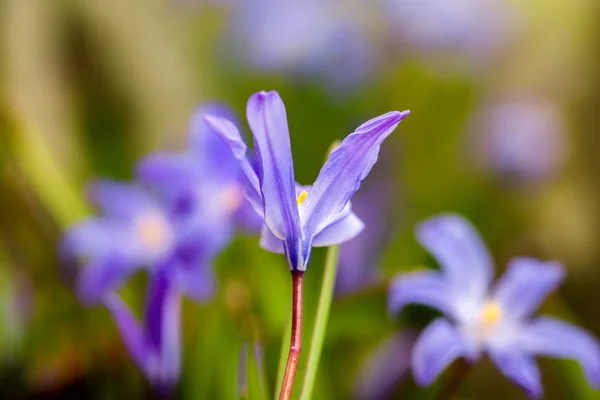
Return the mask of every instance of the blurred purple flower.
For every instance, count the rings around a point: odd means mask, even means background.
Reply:
[[[544,181],[555,175],[561,168],[565,159],[566,145],[564,136],[564,124],[557,109],[549,102],[542,99],[526,98],[498,101],[483,108],[476,117],[474,123],[474,130],[475,150],[480,156],[483,166],[510,182],[515,183],[532,183]]]
[[[129,308],[116,294],[112,293],[105,297],[104,302],[112,315],[126,347],[133,360],[158,392],[168,394],[174,389],[179,380],[181,364],[181,342],[180,324],[181,310],[180,293],[171,285],[167,276],[168,270],[161,269],[152,273],[142,325],[140,324]]]
[[[514,19],[514,14],[506,2],[499,0],[488,0],[484,1],[472,0],[453,1],[449,0],[383,0],[383,6],[384,18],[388,19],[391,25],[390,31],[396,40],[427,54],[441,53],[451,56],[459,56],[475,63],[484,61],[497,52],[506,44],[513,29]]]
[[[410,355],[417,336],[416,332],[411,329],[407,329],[388,338],[378,345],[368,356],[366,360],[362,364],[355,381],[354,393],[353,398],[375,400],[391,398],[395,390],[408,375],[410,368]]]
[[[505,274],[494,287],[489,288],[493,277],[493,264],[485,245],[473,227],[461,216],[449,214],[432,218],[419,226],[416,235],[420,243],[436,257],[442,267],[441,271],[422,271],[398,277],[391,285],[389,301],[390,310],[396,313],[409,303],[423,304],[439,309],[453,321],[441,317],[432,322],[419,337],[412,353],[412,367],[415,380],[422,386],[430,385],[458,356],[475,363],[485,351],[502,373],[523,389],[534,399],[542,396],[540,376],[533,354],[578,360],[592,386],[600,388],[600,348],[594,338],[584,330],[550,317],[532,317],[532,313],[538,308],[548,294],[560,284],[564,277],[564,268],[558,262],[545,262],[529,258],[516,258],[511,261]]]
[[[351,210],[350,199],[376,162],[381,142],[391,133],[408,112],[390,112],[365,123],[349,136],[331,153],[313,186],[301,186],[295,182],[291,148],[285,107],[277,92],[259,92],[250,97],[247,106],[247,116],[254,138],[258,161],[257,171],[251,166],[246,156],[246,147],[236,126],[226,119],[210,116],[206,117],[207,122],[218,132],[229,145],[246,175],[245,194],[257,212],[264,216],[265,223],[261,237],[261,247],[273,252],[285,253],[291,270],[305,271],[309,261],[312,246],[328,246],[341,243],[357,235],[363,228],[363,224]]]
[[[371,176],[379,180],[372,182],[367,182],[354,196],[352,202],[352,208],[355,213],[366,226],[360,234],[341,245],[338,264],[338,273],[336,279],[336,294],[342,294],[353,292],[374,282],[381,271],[380,263],[384,247],[389,239],[393,222],[390,207],[393,195],[394,185],[392,179],[383,179],[379,177]]]
[[[282,2],[269,0],[243,0],[234,5],[232,26],[235,53],[244,58],[245,63],[256,69],[268,72],[279,72],[297,75],[320,76],[332,85],[340,87],[351,86],[362,81],[369,73],[376,59],[357,11],[350,10],[347,5],[337,0],[294,0]]]

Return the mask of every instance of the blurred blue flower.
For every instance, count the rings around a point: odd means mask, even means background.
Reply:
[[[508,41],[514,28],[514,13],[506,1],[496,0],[479,1],[475,0],[452,1],[448,0],[383,0],[383,17],[390,22],[390,31],[394,40],[409,46],[426,55],[442,54],[454,57],[458,56],[476,64],[486,60],[499,51]]]
[[[514,98],[496,101],[483,107],[475,118],[473,135],[475,143],[474,150],[478,154],[483,167],[495,174],[508,183],[519,184],[538,183],[546,181],[557,174],[564,162],[566,150],[566,144],[564,136],[564,124],[556,107],[549,101],[537,98]]]
[[[412,352],[412,367],[415,380],[422,386],[428,385],[459,356],[473,363],[480,358],[482,352],[486,352],[501,371],[534,398],[542,396],[540,373],[533,356],[540,355],[577,360],[582,367],[589,382],[595,387],[600,387],[600,348],[594,338],[584,330],[551,317],[532,317],[532,313],[538,308],[548,294],[560,284],[564,277],[564,268],[558,262],[545,262],[529,258],[516,258],[511,261],[505,274],[494,287],[489,288],[493,277],[493,264],[485,245],[473,227],[461,216],[449,214],[436,217],[421,224],[416,231],[420,243],[436,257],[442,267],[441,271],[421,271],[399,277],[391,284],[389,302],[391,311],[398,312],[409,303],[424,304],[440,310],[453,321],[441,317],[432,322],[419,337]]]
[[[164,268],[154,272],[151,279],[142,324],[138,321],[126,304],[114,292],[105,297],[104,302],[112,315],[126,347],[133,360],[158,392],[168,394],[174,389],[179,380],[181,365],[181,295],[170,282],[167,275],[168,271]]]
[[[390,238],[393,222],[393,214],[391,208],[391,203],[393,199],[394,183],[392,179],[384,179],[372,174],[369,179],[378,179],[373,182],[367,182],[354,196],[352,202],[352,209],[365,225],[363,232],[342,244],[340,248],[338,273],[336,277],[336,294],[348,294],[375,282],[381,272],[381,259],[384,248]]]
[[[256,92],[247,103],[247,116],[254,138],[259,167],[254,170],[246,156],[246,147],[236,126],[226,119],[210,116],[206,117],[207,122],[219,133],[230,146],[246,175],[245,194],[257,212],[264,216],[265,223],[261,237],[261,247],[274,252],[285,253],[291,270],[305,271],[309,261],[312,246],[328,246],[341,243],[357,235],[363,228],[363,224],[351,210],[350,199],[376,162],[381,142],[391,133],[408,112],[390,112],[366,122],[332,151],[313,186],[301,186],[295,182],[292,155],[285,107],[277,92]]]
[[[339,87],[351,86],[362,81],[369,73],[375,62],[375,56],[366,34],[365,29],[356,10],[350,10],[346,3],[335,0],[293,0],[284,2],[268,0],[245,0],[236,2],[233,11],[232,31],[235,53],[243,58],[245,63],[256,69],[268,72],[279,72],[296,75],[322,77],[329,84]]]

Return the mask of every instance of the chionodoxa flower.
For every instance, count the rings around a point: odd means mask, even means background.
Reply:
[[[78,295],[83,302],[90,304],[101,303],[109,309],[132,359],[158,391],[167,392],[173,389],[179,379],[181,365],[180,322],[181,295],[186,295],[198,301],[208,299],[214,291],[213,260],[231,239],[235,226],[261,227],[260,217],[247,203],[243,195],[241,176],[238,164],[222,141],[202,119],[207,110],[214,114],[227,115],[220,106],[198,109],[191,120],[191,148],[181,153],[157,153],[144,158],[137,167],[138,183],[120,183],[106,180],[93,182],[89,191],[92,200],[99,208],[103,215],[90,218],[72,227],[62,242],[62,255],[82,260],[85,266],[80,272],[77,284]],[[139,269],[146,269],[150,275],[145,310],[142,321],[138,321],[116,292],[125,282],[129,276]]]
[[[417,239],[439,262],[442,271],[420,271],[399,276],[391,283],[389,298],[390,311],[396,313],[409,303],[428,305],[443,312],[448,318],[441,317],[433,321],[420,335],[412,351],[412,369],[416,382],[424,387],[430,384],[456,359],[462,357],[472,363],[478,360],[485,351],[503,374],[526,391],[530,397],[539,398],[542,394],[540,374],[533,355],[549,356],[577,360],[582,367],[589,382],[595,387],[600,387],[600,348],[594,338],[584,330],[554,318],[544,316],[536,317],[531,316],[548,294],[560,284],[564,277],[564,268],[557,262],[546,262],[530,258],[515,258],[509,262],[507,271],[494,287],[489,288],[493,277],[493,264],[487,249],[475,230],[466,220],[457,215],[441,215],[426,221],[417,228]]]
[[[295,182],[289,134],[285,107],[277,92],[262,92],[251,95],[247,105],[247,118],[253,134],[258,164],[256,170],[246,156],[246,146],[234,124],[226,119],[208,115],[205,120],[229,145],[245,174],[245,194],[258,213],[264,217],[265,224],[261,236],[261,246],[270,251],[285,254],[291,271],[306,271],[312,246],[328,246],[338,244],[353,238],[363,229],[363,222],[351,211],[350,200],[377,160],[380,144],[410,112],[393,111],[370,120],[360,126],[331,152],[313,186],[303,186]]]

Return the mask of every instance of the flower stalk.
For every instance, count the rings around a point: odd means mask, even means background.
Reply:
[[[300,271],[292,271],[292,313],[291,336],[290,347],[279,400],[287,400],[291,399],[293,387],[301,350],[302,322],[302,306],[303,280],[304,272]]]

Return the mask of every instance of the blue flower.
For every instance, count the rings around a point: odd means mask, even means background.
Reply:
[[[564,164],[567,148],[564,133],[564,122],[556,105],[547,99],[526,96],[504,99],[498,99],[482,108],[475,118],[473,136],[475,144],[474,149],[479,156],[483,167],[507,183],[516,184],[529,184],[542,183],[557,175]]]
[[[533,399],[542,396],[540,373],[533,357],[539,355],[578,360],[592,386],[600,387],[600,346],[590,334],[574,326],[553,318],[531,316],[547,295],[561,283],[564,277],[564,268],[558,262],[546,262],[529,258],[516,258],[511,261],[505,274],[494,287],[490,288],[493,277],[493,264],[484,244],[473,227],[459,215],[441,215],[422,223],[417,230],[417,237],[420,243],[436,257],[442,267],[441,271],[424,271],[400,276],[391,284],[389,302],[391,311],[398,312],[409,303],[425,304],[441,311],[450,319],[441,317],[432,322],[419,337],[412,353],[412,369],[417,383],[423,386],[431,384],[441,372],[460,356],[471,362],[477,361],[483,352],[487,353],[503,374],[526,391]]]
[[[143,318],[143,324],[139,322],[128,307],[116,294],[112,293],[105,297],[104,303],[112,314],[120,334],[127,349],[134,362],[152,384],[156,391],[163,393],[170,393],[174,388],[179,380],[181,365],[181,295],[169,281],[166,270],[161,270],[154,274],[150,282]]]
[[[233,21],[229,24],[233,29],[233,47],[236,55],[244,58],[244,62],[254,69],[269,72],[279,72],[296,76],[319,77],[335,87],[344,87],[353,86],[369,75],[375,62],[374,48],[369,41],[359,10],[353,10],[334,0],[294,0],[283,2],[267,0],[243,0],[233,5]]]
[[[245,194],[258,213],[264,217],[265,224],[261,236],[261,246],[269,251],[285,253],[291,270],[306,271],[312,246],[328,246],[341,243],[357,235],[363,228],[363,223],[351,212],[350,199],[376,162],[381,142],[391,133],[408,112],[390,112],[365,123],[349,136],[331,153],[313,186],[301,186],[295,182],[290,140],[284,103],[275,91],[257,93],[250,97],[247,106],[247,117],[254,136],[255,149],[257,154],[257,169],[253,168],[246,155],[246,147],[236,126],[226,119],[207,115],[206,120],[223,138],[230,147],[245,173]]]

